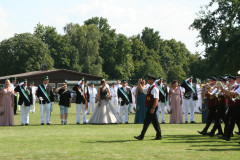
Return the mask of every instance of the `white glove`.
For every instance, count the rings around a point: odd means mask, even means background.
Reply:
[[[39,100],[42,101],[44,99],[41,97],[39,97]]]
[[[78,83],[79,87],[80,86],[82,81],[81,79]]]
[[[18,85],[21,86],[25,83],[23,82],[22,82]]]

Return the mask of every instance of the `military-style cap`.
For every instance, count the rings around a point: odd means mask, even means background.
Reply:
[[[34,84],[34,81],[31,81],[30,84]]]
[[[95,83],[91,82],[90,85],[93,85]]]
[[[83,77],[79,80],[85,81],[85,78]]]
[[[227,79],[225,77],[221,76],[217,79],[220,81],[225,81],[226,83]]]
[[[209,80],[217,81],[217,78],[213,76],[209,77]]]
[[[17,77],[13,77],[12,80],[13,81],[17,81]]]
[[[115,85],[117,83],[113,82],[112,81],[112,85]]]
[[[193,79],[193,76],[191,75],[188,77],[191,79]]]
[[[228,76],[228,79],[236,80],[236,77],[234,76]]]
[[[127,83],[127,80],[122,80],[121,83]]]
[[[152,75],[147,75],[148,80],[149,79],[156,80],[157,79],[156,76]]]
[[[47,76],[45,76],[41,79],[44,80],[48,80],[50,78]]]
[[[26,79],[23,80],[24,83],[29,81]]]

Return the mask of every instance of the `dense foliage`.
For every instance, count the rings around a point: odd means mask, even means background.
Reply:
[[[18,34],[11,38],[0,42],[0,76],[37,70],[40,70],[41,63],[47,64],[49,68],[62,68],[103,76],[108,79],[129,79],[133,82],[147,74],[152,74],[170,81],[174,79],[181,80],[186,78],[190,75],[203,79],[210,75],[218,75],[228,73],[234,74],[239,68],[240,53],[239,46],[240,29],[239,28],[239,1],[213,0],[208,6],[200,11],[190,28],[199,30],[200,43],[206,45],[206,54],[202,56],[197,53],[193,54],[189,52],[184,43],[175,41],[175,39],[167,40],[162,39],[160,33],[151,28],[145,27],[140,34],[128,37],[123,34],[117,34],[115,30],[109,25],[107,19],[100,17],[94,17],[85,21],[83,25],[70,23],[64,27],[64,35],[58,34],[55,27],[37,24],[33,34],[28,33]],[[219,5],[216,10],[209,9],[215,4]]]

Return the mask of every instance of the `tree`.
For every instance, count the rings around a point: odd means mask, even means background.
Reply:
[[[240,18],[239,20],[240,14],[240,4],[238,0],[212,0],[205,8],[201,8],[197,18],[193,22],[190,27],[191,29],[195,29],[199,31],[199,39],[198,44],[202,44],[205,45],[205,49],[206,53],[205,56],[207,63],[205,64],[212,64],[207,66],[206,70],[207,70],[209,74],[217,76],[223,74],[227,73],[236,74],[240,67],[240,40],[239,42],[240,34]]]
[[[27,72],[32,71],[40,70],[41,68],[41,64],[43,63],[47,64],[48,68],[52,69],[54,65],[54,62],[49,53],[48,47],[38,38],[35,36],[29,33],[25,33],[21,34],[15,34],[15,36],[6,40],[3,40],[0,44],[0,57],[1,55],[0,64],[0,74],[3,75],[8,75]]]
[[[101,35],[99,31],[95,25],[86,25],[80,26],[79,24],[75,24],[69,23],[71,24],[67,24],[64,28],[66,35],[70,40],[71,45],[75,46],[78,50],[79,56],[79,61],[78,63],[81,68],[82,72],[97,75],[103,75],[102,68],[102,59],[99,54],[99,42],[101,38]]]
[[[81,69],[78,64],[79,58],[78,52],[77,48],[73,46],[70,44],[70,40],[69,38],[65,36],[61,36],[61,35],[57,33],[56,28],[49,26],[44,26],[38,23],[34,30],[34,34],[44,42],[48,47],[50,51],[50,54],[54,61],[54,67],[59,69],[63,68],[64,69],[69,69],[77,71],[81,71]]]

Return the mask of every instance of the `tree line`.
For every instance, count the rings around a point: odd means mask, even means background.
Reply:
[[[181,81],[191,75],[200,79],[204,79],[210,75],[216,76],[227,73],[234,74],[240,69],[239,62],[240,58],[239,41],[240,34],[239,25],[239,1],[221,0],[212,0],[209,5],[201,9],[197,17],[189,28],[199,30],[199,35],[200,41],[197,43],[205,45],[205,53],[202,57],[199,53],[192,54],[186,47],[184,43],[178,42],[174,39],[168,40],[161,39],[160,33],[152,28],[146,27],[139,34],[128,37],[123,34],[117,34],[115,29],[112,29],[106,18],[98,17],[93,17],[85,21],[83,25],[70,23],[65,26],[63,35],[57,33],[56,28],[51,26],[45,26],[39,23],[35,26],[33,34],[29,33],[16,34],[12,37],[4,40],[0,42],[0,76],[40,70],[42,62],[47,64],[49,69],[57,68],[58,69],[67,69],[102,76],[108,79],[122,79],[135,80],[149,73],[161,77],[170,81],[174,79]],[[213,4],[218,4],[218,8],[215,10],[210,9]]]

